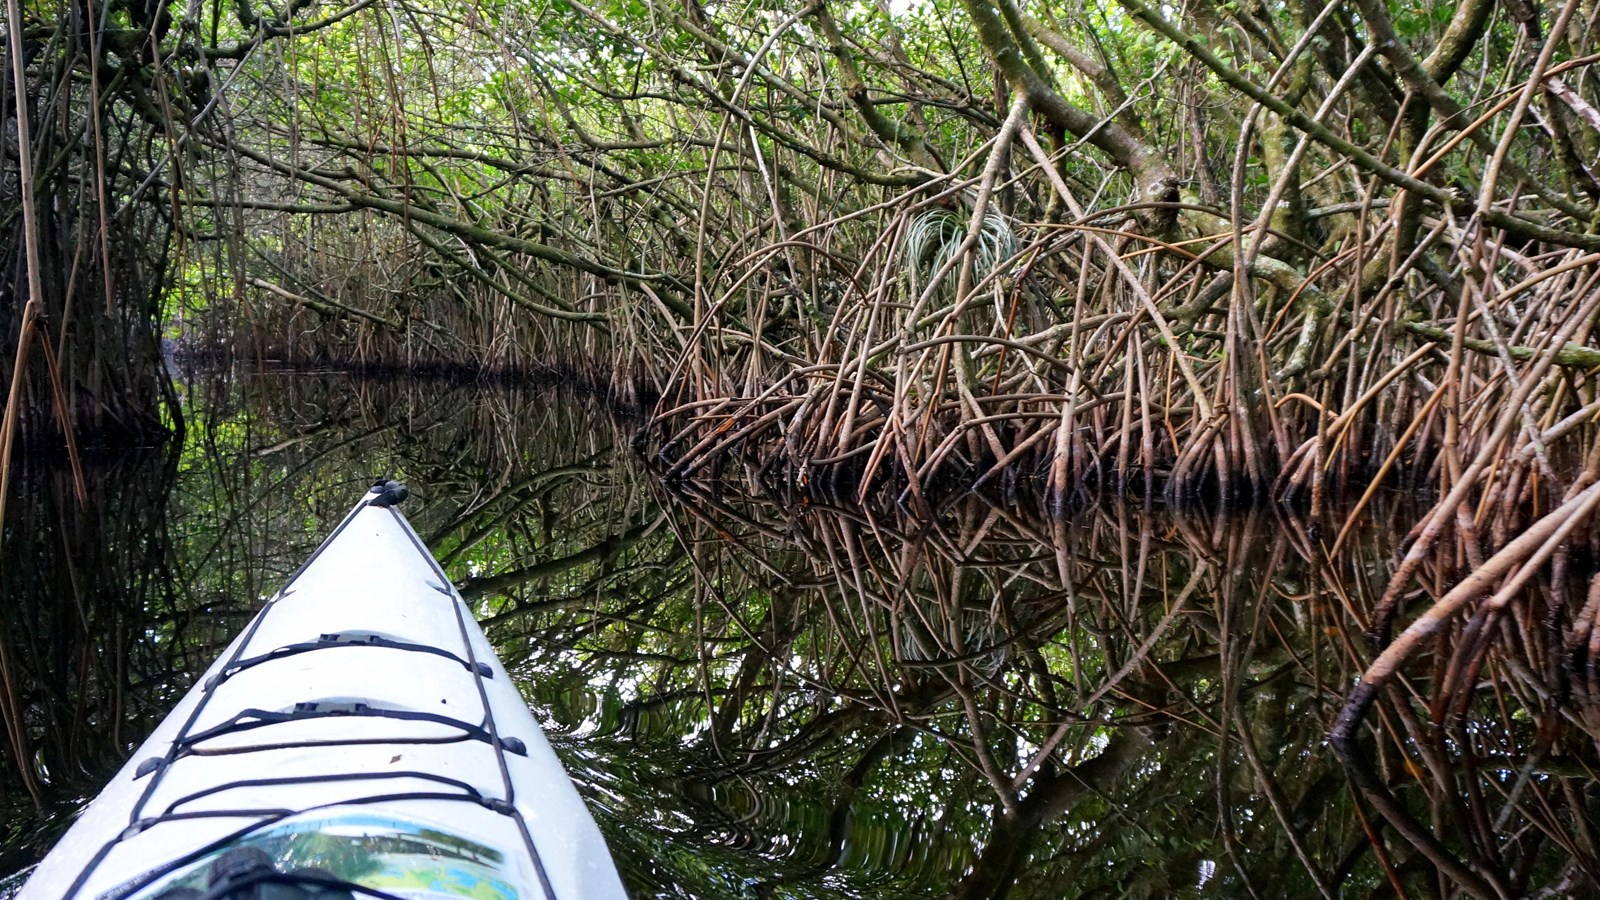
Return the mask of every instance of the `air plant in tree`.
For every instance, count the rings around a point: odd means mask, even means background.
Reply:
[[[993,211],[986,213],[975,229],[969,215],[942,207],[934,207],[915,216],[908,228],[904,243],[904,260],[910,279],[910,294],[917,306],[922,306],[920,298],[932,285],[943,298],[953,298],[957,290],[961,255],[965,249],[971,261],[970,283],[975,284],[983,281],[1000,266],[1015,256],[1019,244],[1014,232],[1005,216]]]

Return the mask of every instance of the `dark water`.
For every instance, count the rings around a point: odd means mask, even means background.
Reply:
[[[7,726],[0,752],[0,873],[20,872],[37,857],[212,658],[379,473],[411,483],[407,513],[469,598],[592,807],[631,890],[639,897],[902,897],[1431,896],[1452,891],[1429,853],[1444,852],[1496,877],[1513,893],[1581,897],[1596,887],[1600,708],[1562,686],[1560,629],[1544,623],[1587,582],[1565,568],[1542,580],[1484,651],[1476,677],[1462,679],[1424,662],[1376,712],[1363,751],[1423,836],[1392,827],[1357,795],[1323,737],[1370,656],[1361,624],[1393,565],[1394,545],[1412,519],[1383,508],[1329,560],[1337,520],[1323,526],[1268,511],[1221,515],[1099,504],[1054,522],[1025,503],[969,497],[948,501],[926,522],[892,507],[833,509],[767,496],[732,473],[717,495],[661,486],[629,450],[627,428],[598,399],[558,388],[484,389],[283,375],[188,385],[186,439],[145,453],[88,459],[83,501],[64,461],[29,460],[14,480],[1,561],[0,708]]]

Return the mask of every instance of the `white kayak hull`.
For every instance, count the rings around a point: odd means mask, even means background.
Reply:
[[[27,882],[18,899],[206,897],[206,864],[226,847],[247,844],[280,868],[292,862],[313,873],[303,885],[338,869],[314,866],[317,847],[366,854],[357,866],[371,889],[353,896],[541,898],[619,898],[625,895],[603,839],[533,716],[459,595],[406,521],[391,505],[391,493],[375,487],[193,688],[64,836]],[[262,868],[257,881],[293,883],[297,877]]]

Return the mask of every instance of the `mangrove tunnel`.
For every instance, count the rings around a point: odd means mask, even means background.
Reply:
[[[597,816],[637,897],[1600,897],[1600,2],[1540,0],[1088,0],[5,0],[0,100],[0,877],[2,898],[338,513],[352,483],[393,473],[415,484],[418,527],[479,613]]]

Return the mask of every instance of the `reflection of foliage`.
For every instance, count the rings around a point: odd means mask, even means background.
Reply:
[[[7,517],[4,619],[0,639],[8,641],[31,754],[39,767],[18,768],[8,742],[0,744],[0,871],[13,871],[45,851],[81,805],[108,777],[270,593],[299,564],[376,473],[397,474],[417,482],[411,514],[425,534],[436,522],[465,534],[504,509],[499,500],[531,458],[575,465],[611,443],[608,429],[593,426],[583,405],[532,394],[482,394],[436,386],[416,396],[361,382],[322,382],[292,376],[230,384],[225,378],[199,382],[186,388],[190,427],[181,445],[131,459],[87,459],[88,507],[78,506],[66,466],[19,467]],[[548,487],[521,508],[550,519],[542,534],[492,534],[458,553],[463,564],[491,571],[528,552],[559,554],[568,538],[559,526],[560,514],[576,507],[568,497],[550,497]],[[23,775],[42,773],[41,800],[48,812],[35,815]],[[586,514],[610,522],[608,507],[591,504]],[[545,435],[547,444],[530,445],[528,435]]]
[[[208,644],[213,635],[178,605],[174,590],[167,507],[176,469],[176,447],[171,444],[124,456],[90,455],[84,460],[91,487],[80,498],[67,462],[28,457],[14,471],[3,536],[5,552],[0,580],[0,660],[4,698],[0,711],[6,738],[0,745],[0,866],[7,872],[44,850],[74,814],[78,799],[109,777],[135,740],[155,725],[176,697],[156,673],[186,672],[197,662],[196,647]],[[32,818],[24,811],[36,805],[49,812]]]
[[[406,391],[365,382],[263,379],[202,405],[171,495],[170,549],[186,633],[220,641],[256,594],[273,589],[373,473],[394,473],[414,483],[407,511],[471,599],[593,809],[638,896],[1071,896],[1316,895],[1320,886],[1352,893],[1436,893],[1435,868],[1410,840],[1356,800],[1324,737],[1347,687],[1368,661],[1359,625],[1385,584],[1405,510],[1378,510],[1331,563],[1302,521],[1094,507],[1059,522],[1019,504],[966,496],[923,521],[895,509],[829,508],[758,496],[644,489],[631,462],[615,454],[613,426],[590,404],[528,392]],[[1440,670],[1408,669],[1410,697],[1383,698],[1377,742],[1365,746],[1404,809],[1468,866],[1516,873],[1516,891],[1591,889],[1599,857],[1584,823],[1596,820],[1596,715],[1577,678],[1563,700],[1564,626],[1550,616],[1555,595],[1585,590],[1576,550],[1558,569],[1540,574],[1513,622],[1483,640],[1480,678],[1445,677],[1455,631],[1441,642]],[[138,709],[164,707],[183,684],[190,661],[145,655],[135,660]],[[1426,583],[1448,584],[1453,572],[1442,564]],[[209,657],[196,637],[186,656]]]
[[[1375,853],[1366,829],[1372,814],[1356,804],[1323,736],[1360,661],[1345,609],[1352,597],[1376,597],[1394,527],[1355,536],[1348,556],[1329,568],[1301,525],[1255,515],[1214,519],[1094,509],[1057,524],[970,496],[928,523],[898,514],[686,493],[662,497],[694,583],[639,610],[637,598],[597,597],[598,610],[545,611],[533,646],[576,647],[592,660],[580,676],[554,678],[558,656],[538,668],[539,699],[587,743],[612,732],[655,757],[660,773],[683,773],[681,785],[612,769],[602,784],[627,821],[648,821],[672,838],[640,838],[634,829],[609,835],[624,855],[661,860],[666,843],[715,847],[719,876],[738,871],[752,895],[809,896],[843,874],[876,888],[992,897],[1008,891],[1034,896],[1088,895],[1311,894],[1333,885],[1427,893],[1431,868],[1419,848],[1387,832]],[[1526,842],[1505,862],[1545,885],[1593,878],[1592,856],[1552,842]],[[1592,780],[1558,784],[1522,781],[1555,810],[1594,803]],[[1568,735],[1560,743],[1594,766],[1593,741],[1538,704],[1520,712]],[[1523,806],[1482,811],[1505,835],[1532,824]],[[684,869],[657,870],[650,884],[720,890]],[[1463,805],[1486,804],[1483,783],[1459,785]],[[1570,846],[1582,829],[1542,822]],[[1483,707],[1487,736],[1504,710]],[[1400,733],[1404,748],[1426,748],[1416,733]],[[1434,815],[1419,792],[1416,816]]]

